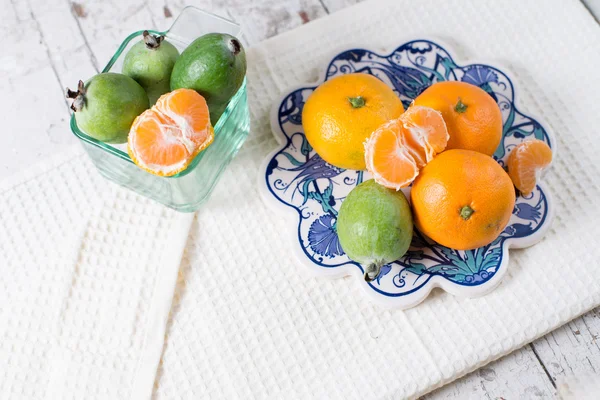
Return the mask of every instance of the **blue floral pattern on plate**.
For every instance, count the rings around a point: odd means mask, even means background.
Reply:
[[[440,287],[454,294],[472,297],[489,292],[498,284],[507,267],[508,247],[526,247],[540,240],[551,221],[551,202],[546,188],[541,182],[530,196],[519,195],[509,224],[497,239],[489,245],[471,251],[458,251],[433,243],[415,230],[410,250],[400,259],[383,267],[375,280],[371,282],[362,281],[363,267],[349,260],[340,245],[336,231],[336,218],[340,204],[353,187],[371,176],[367,172],[341,169],[328,164],[314,152],[304,136],[301,123],[302,108],[307,98],[318,85],[314,84],[292,89],[276,104],[272,114],[272,128],[281,146],[265,160],[260,183],[265,199],[297,214],[294,235],[300,261],[310,267],[318,274],[333,276],[355,274],[360,277],[362,286],[372,299],[386,305],[407,308],[423,300],[433,287]],[[519,111],[515,103],[514,86],[508,75],[497,68],[486,64],[459,65],[444,47],[429,40],[416,40],[405,43],[388,55],[380,55],[370,50],[357,48],[345,51],[334,57],[327,67],[325,80],[341,74],[360,72],[372,74],[393,88],[406,107],[431,84],[439,81],[456,80],[471,83],[484,89],[499,104],[503,119],[503,138],[493,157],[503,166],[507,155],[514,146],[525,140],[536,138],[553,145],[552,135],[537,120]]]

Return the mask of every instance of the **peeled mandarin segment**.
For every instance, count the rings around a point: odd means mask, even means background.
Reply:
[[[176,122],[181,128],[184,136],[198,146],[203,146],[211,135],[211,128],[209,110],[206,101],[203,96],[191,89],[178,89],[160,97],[155,106],[156,109]]]
[[[181,140],[182,134],[181,129],[171,120],[153,109],[149,109],[136,118],[132,126],[128,139],[128,151],[132,159],[137,165],[151,173],[168,176],[177,173],[186,167],[193,155]]]
[[[411,157],[415,164],[419,169],[423,168],[433,157],[433,155],[423,147],[417,146],[403,145],[407,152],[407,154]]]
[[[440,112],[428,107],[412,105],[400,118],[403,120],[405,126],[415,134],[421,136],[423,142],[425,142],[432,150],[436,154],[445,150],[450,136],[442,115]]]
[[[435,154],[432,148],[424,140],[421,132],[421,128],[409,122],[405,121],[401,118],[400,121],[402,122],[399,127],[399,140],[401,145],[405,147],[414,160],[419,169],[426,165],[432,159]]]
[[[385,187],[398,190],[409,185],[417,177],[419,169],[413,157],[409,152],[406,146],[401,140],[401,132],[403,128],[400,120],[392,120],[381,127],[374,132],[365,144],[365,158],[367,170],[372,173],[375,181]]]
[[[386,123],[374,132],[365,144],[365,159],[367,168],[373,175],[376,182],[386,187],[398,190],[411,184],[418,174],[420,169],[433,159],[436,154],[445,149],[449,137],[442,114],[428,107],[418,106],[412,106],[397,119]]]
[[[523,142],[515,147],[510,154],[507,161],[508,173],[514,185],[521,193],[526,195],[531,193],[535,188],[540,175],[543,170],[549,166],[552,160],[552,149],[542,140],[535,139],[529,141]]]

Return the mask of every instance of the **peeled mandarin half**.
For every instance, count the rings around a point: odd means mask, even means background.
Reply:
[[[162,96],[152,108],[139,115],[132,125],[128,138],[128,153],[136,165],[153,174],[161,176],[172,176],[184,170],[198,153],[212,143],[214,135],[210,120],[207,104],[203,97],[195,91],[187,89],[179,89]]]
[[[511,179],[516,188],[523,194],[528,195],[534,190],[542,171],[549,166],[552,160],[552,149],[542,140],[535,139],[529,141],[523,142],[516,146],[511,152],[507,160],[508,172]]]
[[[128,139],[128,151],[133,161],[143,169],[156,175],[171,176],[183,170],[190,162],[195,149],[194,145],[183,137],[182,131],[177,124],[154,109],[150,109],[137,117],[132,126]]]
[[[385,124],[376,130],[370,137],[365,144],[365,159],[367,170],[372,173],[374,180],[381,185],[388,188],[398,190],[409,185],[417,177],[419,170],[417,163],[414,156],[405,142],[404,127],[401,120],[397,119]]]
[[[411,106],[400,117],[385,124],[373,132],[365,144],[365,159],[367,168],[373,175],[375,181],[383,186],[397,190],[409,186],[419,173],[420,169],[432,160],[436,154],[445,149],[449,136],[441,113],[428,107],[418,106]]]
[[[161,96],[157,102],[155,107],[166,116],[176,122],[181,128],[185,135],[198,146],[204,145],[208,137],[211,136],[211,126],[208,107],[205,99],[194,90],[188,89],[179,89]]]

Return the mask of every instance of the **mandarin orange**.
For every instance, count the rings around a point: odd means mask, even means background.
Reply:
[[[477,248],[488,244],[498,237],[509,222],[515,203],[515,192],[509,176],[497,162],[491,157],[475,151],[454,149],[442,152],[423,168],[411,187],[411,200],[415,224],[420,231],[435,241],[449,248],[464,250]]]
[[[441,112],[445,120],[450,137],[448,141],[447,149],[463,149],[476,151],[492,156],[499,145],[502,135],[502,116],[499,106],[489,94],[477,86],[468,83],[457,81],[446,81],[433,84],[414,100],[414,104],[433,108]]]
[[[302,120],[305,136],[312,147],[326,162],[339,168],[360,170],[365,169],[364,144],[365,140],[381,125],[392,119],[398,118],[404,109],[401,101],[391,88],[374,76],[362,73],[353,73],[338,76],[322,83],[309,97],[303,107]]]

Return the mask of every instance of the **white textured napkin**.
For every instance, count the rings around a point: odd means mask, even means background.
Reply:
[[[248,51],[248,78],[252,125],[251,136],[192,225],[191,234],[182,264],[154,394],[155,399],[241,398],[330,399],[396,399],[416,397],[524,345],[600,303],[600,179],[600,135],[600,105],[598,101],[600,53],[600,29],[579,1],[513,0],[478,1],[391,0],[368,1],[264,42]],[[263,204],[257,192],[258,168],[265,155],[277,146],[269,128],[269,110],[287,87],[315,80],[334,51],[358,44],[376,50],[391,49],[409,39],[422,37],[439,38],[453,46],[458,60],[480,60],[509,66],[515,77],[517,103],[526,113],[536,115],[555,131],[559,154],[545,179],[554,197],[556,212],[555,223],[543,241],[530,249],[511,251],[509,271],[500,287],[484,298],[464,300],[436,290],[424,303],[405,312],[384,310],[366,300],[353,279],[325,280],[307,277],[304,268],[294,262],[288,231],[294,219],[284,220]]]
[[[165,324],[168,316],[181,257],[193,215],[177,213],[106,181],[97,172],[78,145],[73,150],[55,157],[7,181],[0,182],[0,399],[146,399],[150,397],[163,345]]]

